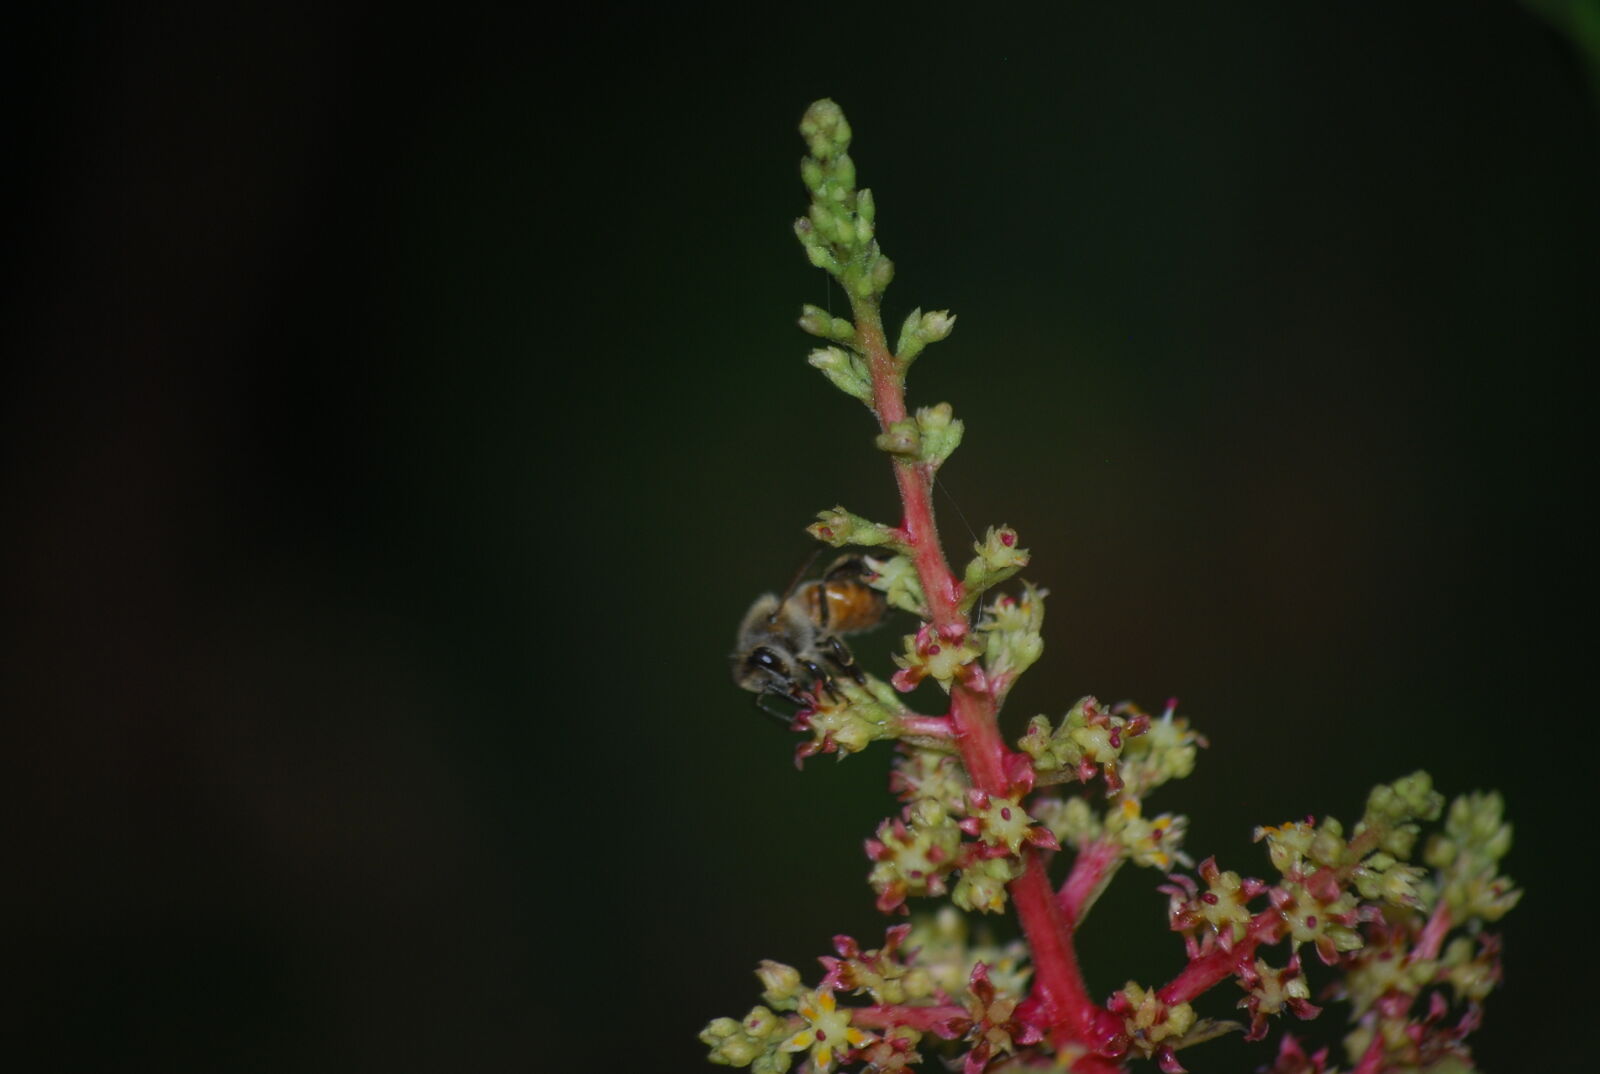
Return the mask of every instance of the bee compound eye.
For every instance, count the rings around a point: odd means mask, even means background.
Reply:
[[[747,661],[750,666],[780,672],[784,670],[784,664],[775,652],[767,647],[763,646],[752,650]]]

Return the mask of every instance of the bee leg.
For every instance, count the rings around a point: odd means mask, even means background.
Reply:
[[[833,561],[824,573],[823,577],[825,581],[830,582],[841,580],[857,580],[867,576],[875,577],[866,565],[864,556],[854,553],[846,553]]]
[[[754,699],[755,707],[765,715],[774,719],[787,726],[792,726],[795,719],[795,714],[786,712],[770,707],[768,701],[771,696],[780,696],[790,700],[795,700],[780,691],[772,690],[757,694]]]
[[[835,688],[830,674],[822,667],[814,662],[807,660],[801,662],[816,684],[817,684],[825,691],[830,699],[836,703],[844,700]]]
[[[865,676],[855,661],[853,655],[845,644],[838,637],[830,635],[826,640],[829,651],[827,655],[839,670],[849,675],[857,684],[865,685]]]

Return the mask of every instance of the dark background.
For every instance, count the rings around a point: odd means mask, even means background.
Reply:
[[[969,431],[944,480],[971,525],[1016,525],[1051,593],[1047,658],[1014,695],[1011,726],[1089,692],[1158,706],[1172,693],[1214,742],[1194,776],[1150,804],[1192,814],[1191,852],[1258,875],[1268,868],[1250,827],[1312,812],[1355,818],[1367,786],[1426,765],[1447,792],[1503,787],[1519,833],[1508,867],[1529,894],[1505,927],[1507,979],[1475,1044],[1489,1070],[1576,1065],[1590,898],[1573,869],[1592,852],[1590,399],[1581,369],[1599,353],[1600,129],[1589,71],[1555,26],[1509,4],[1068,6],[1045,18],[1005,5],[876,13],[797,6],[781,22],[606,4],[579,18],[325,8],[314,14],[37,14],[7,35],[9,235],[0,402],[3,603],[4,1039],[39,1070],[701,1070],[699,1027],[754,1003],[761,956],[813,967],[835,931],[878,938],[859,842],[886,811],[884,750],[794,771],[790,740],[727,681],[725,656],[744,606],[804,560],[811,512],[838,503],[892,521],[892,486],[864,413],[805,366],[799,304],[844,305],[796,246],[798,115],[823,94],[844,104],[897,276],[887,309],[954,308],[960,326],[915,368],[913,402],[952,401]],[[1083,940],[1093,990],[1165,980],[1181,963],[1150,874],[1119,878]],[[1229,1041],[1184,1057],[1196,1073],[1250,1070],[1267,1058]],[[859,647],[881,668],[893,630]],[[971,539],[943,499],[948,539]]]

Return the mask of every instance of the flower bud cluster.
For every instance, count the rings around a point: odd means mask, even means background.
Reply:
[[[984,665],[991,689],[998,699],[1003,699],[1019,676],[1035,663],[1043,653],[1042,626],[1046,591],[1024,581],[1022,593],[1016,597],[1003,593],[990,602],[978,627],[984,638]]]
[[[1000,989],[990,980],[987,966],[980,962],[973,968],[968,987],[968,1010],[971,1018],[965,1034],[974,1044],[964,1063],[964,1070],[981,1072],[994,1057],[1014,1054],[1017,1046],[1035,1043],[1044,1037],[1038,1026],[1015,1017],[1018,1005],[1018,996]]]
[[[1187,816],[1165,813],[1149,818],[1143,817],[1140,799],[1124,794],[1117,805],[1107,811],[1107,831],[1124,849],[1127,858],[1136,865],[1164,870],[1171,868],[1176,863],[1188,865],[1190,861],[1181,849],[1188,822]]]
[[[911,803],[921,799],[930,799],[939,803],[942,808],[951,813],[960,813],[966,804],[970,783],[959,758],[953,754],[903,744],[892,766],[889,782],[889,790],[902,802]]]
[[[905,807],[900,817],[884,820],[873,838],[866,841],[867,854],[875,863],[869,875],[869,884],[877,894],[877,906],[883,913],[902,908],[907,896],[938,896],[947,893],[949,876],[957,870],[961,835],[956,819],[940,802],[924,798]]]
[[[1022,874],[1022,862],[1013,858],[984,858],[980,857],[965,864],[951,893],[952,903],[963,910],[998,914],[1004,911],[1007,903],[1006,886]]]
[[[874,404],[873,387],[870,374],[864,360],[854,351],[834,346],[813,349],[807,357],[807,363],[822,372],[835,387],[871,408]]]
[[[888,929],[882,947],[866,951],[850,936],[835,936],[832,955],[820,958],[826,974],[815,988],[806,986],[796,968],[767,960],[757,970],[766,1004],[755,1008],[741,1021],[725,1018],[714,1019],[700,1034],[714,1063],[784,1074],[804,1051],[808,1071],[824,1074],[840,1064],[861,1064],[864,1071],[893,1074],[921,1061],[916,1048],[927,1032],[945,1040],[963,1039],[971,1044],[966,1069],[981,1070],[988,1061],[1043,1039],[1040,1026],[1017,1015],[1031,975],[1024,961],[1026,946],[1018,940],[999,947],[985,938],[969,943],[967,920],[948,905],[934,915]],[[856,1024],[855,1009],[839,1006],[837,995],[846,992],[869,1000],[881,1033],[869,1033]],[[890,1013],[897,1008],[909,1026]]]
[[[994,796],[968,787],[959,798],[952,798],[957,786],[952,774],[926,756],[932,752],[913,748],[898,766],[891,784],[908,803],[898,817],[884,821],[865,848],[875,864],[868,878],[884,911],[903,907],[906,898],[913,895],[943,895],[948,890],[955,905],[967,910],[999,913],[1006,905],[1005,885],[1021,874],[1023,848],[1059,849],[1050,829],[1036,823],[1015,797]]]
[[[1384,887],[1383,874],[1398,864],[1394,859],[1375,854],[1363,863],[1359,849],[1344,841],[1342,825],[1330,816],[1319,827],[1309,820],[1256,828],[1255,840],[1267,842],[1270,860],[1284,879],[1268,891],[1269,899],[1286,927],[1293,944],[1312,943],[1325,963],[1334,964],[1342,953],[1357,949],[1363,944],[1356,926],[1360,918],[1357,894],[1349,889],[1355,870],[1366,869],[1365,882],[1370,888]]]
[[[1169,1074],[1182,1070],[1173,1054],[1176,1049],[1192,1042],[1189,1038],[1191,1033],[1200,1027],[1209,1039],[1209,1027],[1199,1023],[1192,1007],[1185,1003],[1170,1005],[1163,1002],[1155,989],[1147,990],[1130,980],[1122,990],[1112,994],[1106,1008],[1123,1019],[1124,1033],[1131,1051],[1143,1057],[1156,1059],[1161,1069]]]
[[[898,717],[906,711],[881,681],[869,677],[864,685],[842,678],[817,691],[811,707],[800,713],[795,720],[795,729],[812,733],[812,740],[798,747],[796,757],[797,763],[819,754],[841,753],[846,755],[860,752],[873,742],[898,738],[902,733]]]
[[[1175,716],[1176,700],[1169,702],[1161,716],[1145,723],[1143,732],[1125,740],[1117,770],[1126,794],[1140,798],[1146,797],[1157,788],[1172,780],[1187,778],[1193,771],[1199,749],[1208,745],[1206,738],[1191,727],[1187,719]],[[1113,714],[1132,721],[1145,714],[1132,702],[1122,702],[1112,707]]]
[[[914,635],[905,636],[903,653],[893,657],[900,669],[890,679],[897,690],[908,692],[931,676],[947,693],[956,679],[967,675],[972,664],[983,653],[981,637],[966,629],[964,623],[943,629],[925,621]]]
[[[1020,749],[1031,757],[1040,782],[1045,784],[1075,780],[1087,783],[1099,772],[1104,775],[1109,793],[1120,791],[1123,785],[1118,766],[1127,743],[1144,734],[1150,725],[1148,716],[1130,707],[1118,706],[1108,711],[1091,695],[1078,701],[1053,730],[1047,716],[1035,716],[1018,744]]]
[[[855,328],[850,320],[833,316],[819,307],[805,303],[798,325],[809,334],[838,343],[853,344],[855,337]]]
[[[880,450],[918,462],[936,472],[959,445],[964,433],[964,423],[953,418],[953,409],[946,402],[931,407],[919,408],[913,417],[891,423],[875,440],[875,444]]]
[[[1170,927],[1184,936],[1186,950],[1191,960],[1217,947],[1228,951],[1245,938],[1253,915],[1249,903],[1268,889],[1261,880],[1241,877],[1237,872],[1220,870],[1214,859],[1209,857],[1198,865],[1197,873],[1206,886],[1202,892],[1192,877],[1175,875],[1160,889],[1169,895],[1168,912]]]
[[[836,957],[824,956],[819,960],[827,971],[822,983],[823,987],[869,997],[874,1004],[900,1005],[933,998],[936,988],[933,975],[923,967],[908,965],[902,952],[905,941],[912,928],[911,924],[901,924],[887,930],[883,947],[863,952],[852,937],[841,935],[833,938]]]
[[[1144,817],[1140,799],[1124,794],[1102,813],[1095,810],[1081,797],[1075,796],[1063,800],[1049,799],[1035,802],[1034,809],[1040,819],[1061,842],[1084,847],[1091,843],[1108,842],[1116,847],[1121,858],[1139,866],[1167,870],[1175,864],[1189,865],[1191,860],[1181,850],[1188,823],[1187,817],[1166,813],[1153,817]]]
[[[765,1006],[756,1006],[741,1020],[726,1018],[713,1019],[699,1035],[699,1039],[710,1048],[708,1058],[713,1064],[736,1067],[749,1067],[754,1074],[785,1074],[792,1062],[792,1056],[780,1047],[798,1030],[799,1018],[779,1016]]]
[[[816,539],[835,548],[847,546],[876,547],[886,546],[902,552],[902,535],[895,529],[854,514],[839,506],[817,513],[818,521],[807,527],[807,532]]]
[[[1433,952],[1427,925],[1419,914],[1391,910],[1367,927],[1365,948],[1347,960],[1331,994],[1349,1001],[1356,1028],[1344,1039],[1352,1063],[1359,1060],[1378,1038],[1383,1069],[1439,1069],[1432,1065],[1447,1057],[1466,1064],[1470,1058],[1463,1039],[1481,1020],[1481,1001],[1501,981],[1499,938],[1486,934],[1458,937],[1439,955]],[[1449,1017],[1453,1004],[1461,1012],[1453,1019]]]
[[[851,296],[864,299],[881,295],[893,278],[893,264],[880,252],[875,237],[876,207],[870,190],[856,190],[856,166],[847,152],[852,132],[839,107],[833,101],[823,100],[810,105],[799,127],[810,152],[801,165],[801,178],[812,196],[808,214],[795,222],[795,230],[811,263],[836,277]]]
[[[917,570],[910,558],[904,555],[896,555],[882,560],[867,556],[865,562],[875,576],[867,580],[872,587],[883,592],[890,606],[910,613],[921,619],[928,619],[930,614]]]
[[[904,366],[908,366],[929,343],[940,341],[948,337],[953,329],[956,316],[944,310],[925,313],[918,307],[910,313],[904,322],[896,346],[896,358]]]
[[[1342,888],[1331,873],[1319,872],[1306,879],[1288,879],[1269,890],[1268,897],[1286,927],[1292,946],[1311,943],[1325,964],[1335,965],[1343,953],[1359,949],[1364,941],[1356,927],[1363,916],[1355,893]]]
[[[801,996],[796,1009],[803,1023],[801,1028],[778,1046],[784,1052],[807,1051],[811,1070],[819,1074],[827,1074],[838,1061],[850,1059],[853,1052],[876,1038],[851,1024],[851,1011],[847,1008],[838,1008],[833,990],[823,987]]]
[[[1286,1010],[1305,1021],[1317,1016],[1322,1009],[1310,1002],[1311,990],[1302,968],[1299,952],[1291,952],[1287,965],[1282,969],[1275,969],[1262,958],[1239,968],[1239,984],[1248,994],[1239,1004],[1250,1014],[1250,1022],[1245,1039],[1253,1041],[1264,1039],[1268,1028],[1268,1018]]]
[[[923,1037],[921,1032],[909,1026],[895,1024],[861,1048],[857,1049],[856,1059],[864,1065],[862,1069],[873,1074],[894,1074],[908,1069],[922,1062],[923,1056],[914,1049]]]
[[[1511,880],[1499,873],[1499,861],[1509,851],[1513,827],[1503,820],[1503,802],[1499,793],[1475,793],[1459,797],[1452,802],[1443,831],[1430,839],[1423,860],[1439,872],[1434,887],[1455,921],[1477,919],[1489,922],[1497,921],[1520,901],[1522,892],[1515,888]]]
[[[980,962],[988,967],[988,977],[1001,991],[1022,995],[1032,974],[1026,945],[1020,939],[997,945],[983,930],[971,937],[968,918],[949,905],[944,905],[933,914],[914,914],[907,943],[916,953],[916,965],[931,974],[937,988],[947,994],[959,994],[968,982],[975,967]]]
[[[1020,546],[1018,534],[1008,526],[988,527],[983,541],[974,543],[975,557],[965,566],[962,582],[964,594],[961,604],[962,611],[971,610],[983,592],[1011,578],[1030,562],[1030,553]]]
[[[1431,821],[1438,818],[1444,806],[1444,797],[1433,788],[1431,778],[1425,771],[1419,771],[1389,784],[1380,784],[1370,792],[1362,820],[1358,823],[1352,837],[1353,843],[1364,843],[1375,837],[1379,848],[1397,858],[1408,859],[1419,831],[1418,820]]]
[[[1019,855],[1024,845],[1058,851],[1059,845],[1054,835],[1045,827],[1037,823],[1021,805],[1018,797],[993,796],[980,790],[969,790],[967,816],[958,824],[965,834],[984,843],[992,851],[990,856]]]

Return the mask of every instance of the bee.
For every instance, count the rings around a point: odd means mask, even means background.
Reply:
[[[755,599],[741,622],[732,659],[734,681],[743,688],[758,694],[758,706],[767,696],[776,695],[808,709],[815,702],[809,691],[819,687],[836,697],[832,682],[836,674],[846,674],[859,683],[865,679],[840,635],[862,632],[880,624],[887,614],[886,596],[866,583],[872,572],[863,556],[848,553],[836,559],[818,579],[792,584],[782,598],[769,592]]]

